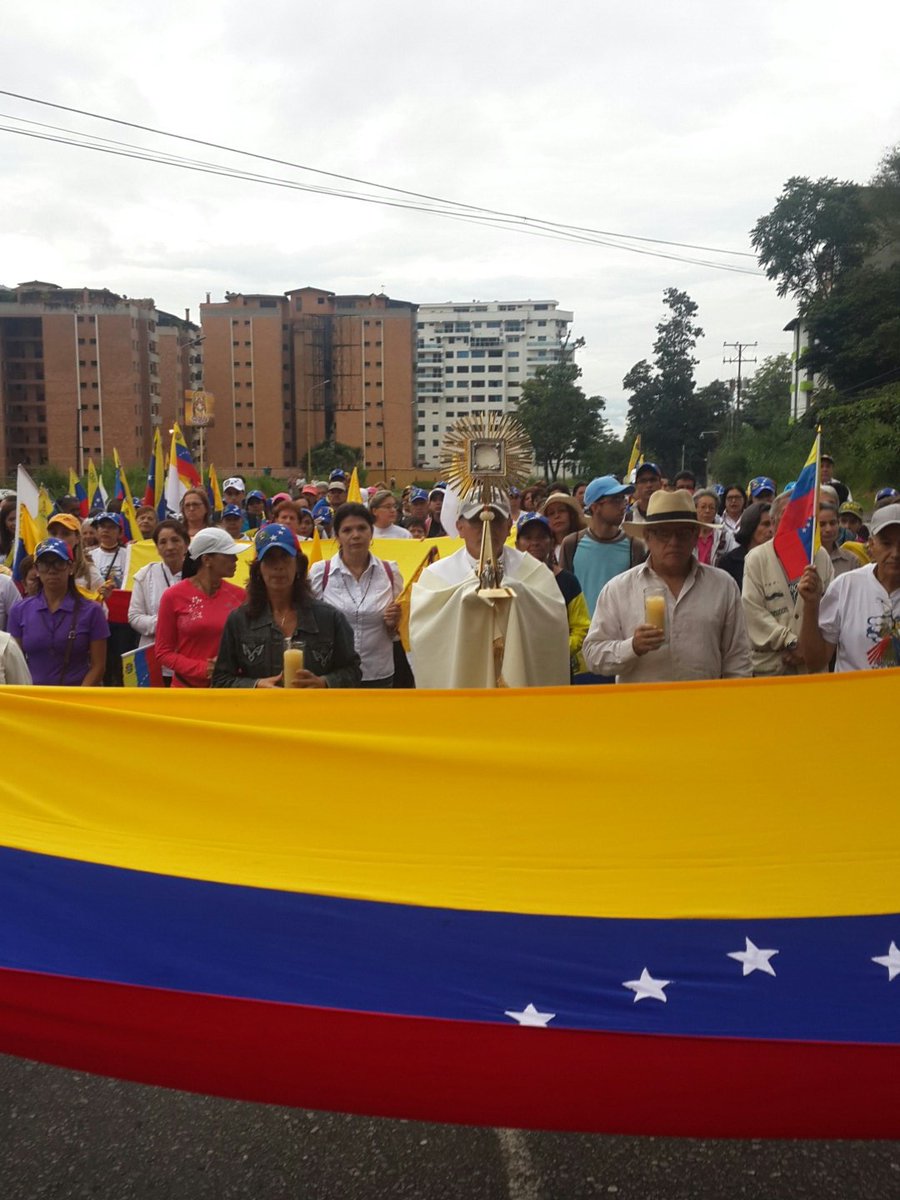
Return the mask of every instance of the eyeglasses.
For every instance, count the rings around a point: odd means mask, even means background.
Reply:
[[[59,558],[54,556],[39,559],[36,564],[38,571],[50,571],[65,570],[69,568],[69,563]]]
[[[654,529],[646,531],[646,535],[656,538],[663,542],[669,542],[673,541],[682,542],[686,542],[691,541],[697,532],[696,528],[690,527],[679,527],[667,529]]]

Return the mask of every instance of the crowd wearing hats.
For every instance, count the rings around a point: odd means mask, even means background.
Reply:
[[[855,500],[827,454],[822,456],[818,522],[821,546],[799,585],[787,580],[772,542],[794,487],[761,474],[746,483],[698,487],[694,474],[684,470],[669,483],[658,463],[642,462],[626,483],[611,474],[565,486],[536,484],[493,496],[489,508],[498,561],[508,580],[535,578],[525,559],[546,566],[564,605],[568,630],[568,678],[575,684],[694,679],[893,667],[900,662],[900,490],[888,485],[878,489],[871,513]],[[326,479],[299,484],[270,498],[235,475],[223,480],[223,507],[215,522],[204,490],[188,489],[177,517],[159,522],[153,509],[138,511],[140,532],[156,541],[160,559],[135,573],[126,615],[112,605],[129,572],[124,520],[113,504],[82,521],[63,497],[48,523],[48,536],[20,566],[17,582],[0,573],[0,681],[121,685],[121,653],[152,646],[167,686],[256,686],[273,677],[232,661],[224,673],[216,674],[225,626],[244,632],[248,591],[230,582],[241,547],[255,541],[256,561],[267,565],[256,580],[254,629],[266,628],[265,670],[276,662],[281,639],[260,596],[279,604],[279,575],[292,575],[292,625],[313,642],[314,626],[325,623],[342,649],[333,660],[312,658],[299,686],[392,686],[402,678],[413,687],[416,667],[397,648],[399,569],[370,555],[371,540],[471,536],[472,545],[426,568],[433,580],[451,584],[471,577],[483,506],[477,499],[460,504],[441,481],[430,489],[409,486],[399,494],[383,483],[363,491],[364,504],[347,504],[347,473],[337,469]],[[344,539],[331,567],[316,566],[308,581],[300,543],[319,533],[339,540]],[[9,560],[16,505],[11,497],[0,502],[0,526]],[[418,649],[421,677],[430,675]]]

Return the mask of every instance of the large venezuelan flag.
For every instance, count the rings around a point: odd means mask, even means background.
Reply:
[[[900,698],[900,672],[633,687],[392,695],[390,723],[372,730],[372,693],[211,692],[0,688],[0,714],[12,754],[0,784],[0,1051],[165,1086],[315,1108],[494,1125],[677,1135],[900,1137],[900,835],[895,792],[877,755],[831,757],[828,788],[818,787],[794,744],[814,745],[822,711],[866,711],[872,744],[888,744]],[[722,738],[698,740],[696,729],[719,724],[723,709],[791,713],[794,741],[769,740],[765,770]],[[92,757],[98,735],[147,749],[129,758],[125,787],[98,788]],[[534,741],[534,703],[560,715],[573,736],[553,754]],[[160,774],[183,761],[187,745],[204,763],[190,786]],[[66,772],[44,768],[48,727]],[[703,771],[688,769],[699,750]]]

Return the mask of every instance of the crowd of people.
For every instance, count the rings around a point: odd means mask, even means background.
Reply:
[[[537,483],[494,496],[485,515],[479,502],[448,502],[445,484],[396,492],[384,483],[367,490],[363,502],[348,502],[345,473],[268,498],[236,476],[224,480],[222,514],[213,514],[205,489],[187,489],[177,515],[159,521],[153,508],[136,510],[138,530],[155,543],[159,558],[135,571],[129,592],[124,522],[114,504],[82,521],[74,497],[61,497],[47,523],[47,536],[11,575],[16,509],[14,497],[0,502],[0,682],[80,686],[121,684],[121,654],[150,647],[168,687],[365,687],[641,682],[782,675],[900,666],[900,494],[893,486],[879,489],[869,515],[835,475],[833,460],[822,455],[818,518],[821,547],[799,579],[788,579],[773,542],[793,491],[762,475],[743,485],[700,487],[689,470],[668,481],[655,463],[642,462],[630,483],[609,475],[567,486]],[[373,539],[435,539],[461,537],[462,549],[427,566],[412,590],[408,655],[399,639],[404,581],[398,563],[372,553]],[[502,589],[488,598],[475,579],[486,517]],[[337,541],[337,552],[309,566],[301,546],[318,532]],[[238,554],[249,541],[255,545],[246,588],[233,584]]]

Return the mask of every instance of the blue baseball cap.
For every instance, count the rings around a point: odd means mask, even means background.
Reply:
[[[345,471],[341,469],[335,469],[330,474],[329,481],[345,481],[347,477]]]
[[[416,488],[411,491],[409,498],[410,503],[423,500],[427,501],[429,498],[428,492],[420,488]]]
[[[720,483],[713,484],[713,489],[716,495],[720,498],[725,495],[726,490],[724,485]]]
[[[770,491],[774,496],[776,492],[776,486],[773,480],[768,477],[756,477],[750,481],[748,487],[751,497],[756,498],[765,491]]]
[[[645,461],[638,466],[635,470],[635,480],[643,473],[649,471],[658,477],[662,479],[662,471],[656,463],[649,461]]]
[[[552,536],[552,532],[549,521],[546,517],[539,513],[532,512],[523,514],[516,520],[516,530],[518,534],[525,526],[536,522],[545,527]]]
[[[265,494],[259,490],[253,490],[247,494],[246,501],[255,500],[261,500],[265,502],[266,498]]]
[[[298,553],[298,544],[296,535],[289,527],[279,524],[269,524],[262,528],[255,538],[257,559],[261,560],[270,549],[278,548],[295,557]]]
[[[312,510],[313,519],[325,519],[330,520],[332,516],[332,511],[331,507],[326,500],[322,499],[315,504]]]
[[[240,506],[233,504],[226,504],[222,511],[222,517],[233,517],[231,516],[243,517],[243,512]]]
[[[60,538],[50,537],[45,539],[36,546],[34,554],[34,561],[37,562],[42,556],[53,555],[68,563],[73,562],[73,554],[67,543]]]
[[[897,497],[900,493],[898,490],[889,486],[881,489],[876,493],[875,498],[876,503],[884,499]]]
[[[605,498],[632,494],[635,490],[632,484],[622,484],[613,474],[593,479],[588,485],[584,493],[583,502],[585,508],[589,508],[593,503]]]
[[[91,525],[97,525],[105,521],[112,523],[122,528],[122,519],[120,514],[106,511],[100,511],[94,513],[91,517]]]

